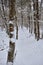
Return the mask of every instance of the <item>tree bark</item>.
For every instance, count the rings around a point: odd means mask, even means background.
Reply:
[[[40,37],[39,25],[39,20],[38,22],[39,18],[39,9],[38,0],[36,0],[32,2],[35,4],[33,5],[34,11],[35,12],[34,15],[34,27],[35,39],[36,37],[38,41]]]

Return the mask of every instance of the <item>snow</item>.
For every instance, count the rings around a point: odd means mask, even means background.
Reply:
[[[14,32],[9,32],[12,34],[14,34]]]
[[[15,38],[11,38],[10,40],[13,44],[16,40]]]
[[[26,28],[24,26],[23,29],[19,28],[19,30],[18,34],[19,32],[18,37],[19,35],[18,40],[15,41],[16,45],[16,47],[17,53],[13,63],[13,65],[43,65],[43,39],[38,41],[35,40],[34,35],[35,34],[30,34]],[[7,61],[8,49],[9,48],[6,48],[2,51],[0,51],[0,65],[6,65]],[[1,39],[5,39],[4,40],[6,44],[5,46],[4,44],[5,47],[9,45],[9,39],[5,31],[2,32],[0,29],[0,43],[3,44],[3,41],[2,43]],[[11,65],[11,63],[8,63],[8,65]],[[15,39],[14,37],[13,39]],[[7,37],[6,38],[6,36],[7,36]]]
[[[13,24],[13,22],[11,21],[9,21],[9,24]]]
[[[12,63],[10,62],[8,62],[7,65],[12,65]]]
[[[2,49],[3,49],[8,47],[9,43],[8,41],[9,41],[8,37],[5,31],[5,29],[2,31],[0,31],[0,51],[2,47]]]
[[[20,29],[19,32],[21,32],[21,33],[18,34],[22,36],[19,36],[19,40],[17,42],[17,47],[16,48],[18,49],[17,52],[18,50],[17,54],[16,59],[14,63],[14,65],[18,65],[16,64],[21,65],[43,65],[43,40],[40,40],[37,42],[32,35],[30,38],[30,34],[28,34],[26,28],[23,32],[22,30],[22,33]],[[24,35],[24,33],[25,33],[25,34]],[[27,34],[26,35],[26,33],[27,33]],[[26,39],[26,37],[27,37],[27,38]]]
[[[7,59],[7,58],[8,52],[7,54],[9,47],[9,40],[7,35],[4,29],[3,32],[0,28],[0,65],[6,65]]]

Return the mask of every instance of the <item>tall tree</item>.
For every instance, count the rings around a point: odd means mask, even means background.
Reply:
[[[9,49],[8,55],[7,64],[10,62],[14,63],[13,62],[15,50],[15,42],[13,37],[14,35],[15,34],[11,32],[14,32],[14,23],[13,22],[15,18],[13,17],[16,17],[15,4],[15,0],[9,0],[9,39],[10,37],[9,47],[10,51]],[[12,39],[13,39],[13,40],[12,41]]]
[[[27,10],[28,14],[28,18],[29,28],[29,32],[31,32],[31,20],[30,16],[31,10],[31,0],[29,0],[28,3],[28,9]]]
[[[39,20],[38,22],[39,18],[39,9],[38,0],[33,0],[34,6],[33,4],[34,12],[34,27],[35,39],[36,37],[38,41],[40,37],[39,25]]]
[[[22,12],[23,8],[23,1],[21,0],[21,27],[23,27],[23,10]]]
[[[36,15],[37,27],[37,40],[39,40],[40,36],[39,24],[39,20],[38,22],[39,18],[39,9],[38,0],[36,0]]]

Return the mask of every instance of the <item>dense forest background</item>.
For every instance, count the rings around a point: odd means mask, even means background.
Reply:
[[[43,0],[0,0],[0,65],[43,65]]]
[[[43,38],[43,0],[0,0],[0,26],[2,29],[5,28],[7,33],[7,34],[11,32],[7,29],[9,29],[9,21],[12,21],[14,23],[14,27],[16,27],[17,34],[16,32],[17,35],[18,33],[18,28],[21,26],[22,29],[24,25],[28,30],[29,28],[29,32],[32,34],[33,32],[35,34],[35,38],[38,40]]]

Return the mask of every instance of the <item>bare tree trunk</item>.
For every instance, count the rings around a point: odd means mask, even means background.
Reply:
[[[38,4],[38,0],[33,1],[34,5],[33,5],[35,13],[34,14],[34,27],[35,39],[36,37],[38,41],[40,37],[39,25],[39,20],[38,22],[39,18],[39,9]]]
[[[9,39],[10,37],[9,47],[10,51],[9,49],[8,55],[7,64],[10,62],[13,63],[15,50],[15,41],[12,41],[14,40],[13,36],[14,36],[14,33],[11,32],[14,32],[14,25],[13,20],[14,22],[14,16],[16,15],[15,6],[15,0],[10,0],[9,3]],[[12,38],[13,40],[11,40]]]
[[[28,14],[28,18],[29,28],[29,33],[30,31],[30,16]]]
[[[33,4],[34,16],[34,30],[35,38],[37,38],[36,27],[36,19],[35,15],[36,17],[35,10],[35,4],[34,0],[33,1],[34,4]]]
[[[36,13],[37,25],[37,40],[39,40],[40,36],[39,25],[39,20],[38,22],[39,18],[39,9],[38,0],[36,0]]]
[[[16,39],[18,39],[18,26],[16,24]]]
[[[8,62],[12,62],[13,64],[14,57],[15,47],[15,43],[12,43],[10,40],[9,44],[9,48],[7,60],[7,65],[8,63]]]
[[[23,11],[22,4],[23,3],[22,0],[21,1],[21,29],[23,26],[23,12],[22,9]]]
[[[31,35],[33,30],[33,26],[32,15],[31,17]]]
[[[30,16],[31,10],[31,0],[29,0],[28,8],[30,9],[27,10],[28,14],[28,19],[29,27],[29,31],[31,34],[31,20]]]
[[[21,28],[23,28],[23,14],[21,10]]]
[[[9,0],[9,20],[14,20],[14,16],[16,15],[15,6],[15,0]]]
[[[34,28],[35,38],[37,38],[36,26],[36,20],[34,17]],[[35,13],[34,16],[35,17]]]

